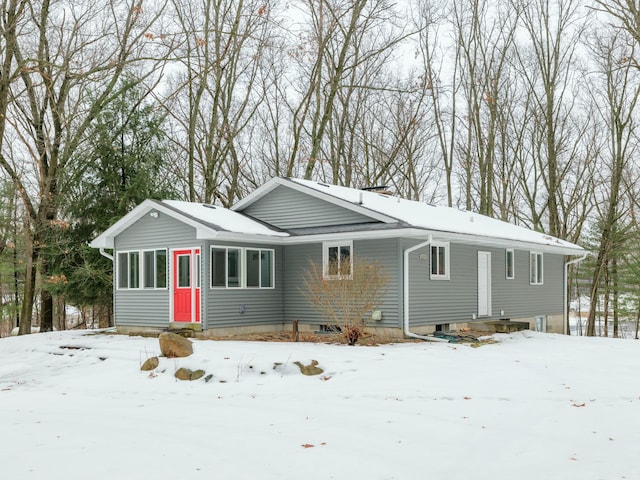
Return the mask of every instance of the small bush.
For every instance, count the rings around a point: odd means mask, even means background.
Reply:
[[[344,337],[349,345],[355,345],[364,332],[365,323],[364,319],[366,314],[376,309],[382,302],[382,297],[388,281],[388,276],[380,262],[354,257],[352,265],[348,262],[343,262],[344,267],[340,272],[337,265],[329,265],[327,271],[331,273],[330,278],[326,278],[322,265],[312,261],[303,276],[303,286],[301,290],[306,299],[326,318],[328,322],[339,327]]]

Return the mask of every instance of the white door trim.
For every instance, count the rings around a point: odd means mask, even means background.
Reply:
[[[478,317],[484,317],[491,316],[492,310],[491,299],[492,295],[491,274],[491,252],[482,251],[478,251]]]

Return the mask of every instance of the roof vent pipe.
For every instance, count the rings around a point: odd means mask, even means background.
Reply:
[[[359,192],[359,205],[362,205],[363,203],[363,192],[361,192],[363,191]]]

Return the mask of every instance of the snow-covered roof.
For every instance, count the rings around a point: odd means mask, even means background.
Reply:
[[[271,243],[297,243],[349,236],[353,238],[375,238],[381,236],[403,236],[422,237],[433,235],[434,239],[477,243],[481,244],[527,248],[539,248],[545,251],[571,255],[587,253],[582,247],[554,237],[479,214],[448,207],[431,205],[385,194],[305,180],[278,177],[271,180],[237,203],[231,209],[199,203],[171,200],[146,200],[91,242],[91,246],[97,248],[113,248],[115,237],[143,216],[153,211],[168,215],[194,227],[197,239],[242,240],[261,241]],[[265,224],[241,213],[243,209],[279,186],[291,188],[370,217],[374,222],[360,227],[352,225],[345,231],[325,227],[287,232]]]
[[[552,236],[479,214],[450,207],[429,205],[423,202],[408,200],[386,194],[379,193],[306,180],[292,178],[283,180],[306,187],[324,196],[328,195],[341,200],[347,205],[353,205],[360,209],[364,208],[376,213],[384,215],[405,223],[413,227],[438,232],[445,232],[494,239],[506,240],[555,248],[569,254],[586,253],[583,248],[570,242],[562,240]]]
[[[251,235],[260,235],[285,237],[289,234],[268,227],[264,224],[250,218],[240,213],[222,207],[199,203],[173,200],[163,200],[162,203],[172,208],[181,213],[189,216],[195,219],[213,226],[216,230]]]
[[[239,236],[238,240],[242,240],[242,236],[250,236],[258,239],[262,237],[266,239],[289,236],[289,234],[268,227],[264,224],[239,213],[222,207],[199,203],[173,200],[146,200],[130,212],[91,242],[90,245],[95,248],[114,248],[114,238],[142,217],[153,211],[168,215],[196,228],[196,237],[202,239],[224,238],[228,240],[234,240],[233,236]]]

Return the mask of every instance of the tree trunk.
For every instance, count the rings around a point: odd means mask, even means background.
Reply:
[[[33,310],[35,298],[37,263],[37,255],[33,248],[29,239],[29,235],[25,235],[25,276],[22,307],[20,316],[19,331],[19,335],[30,334],[33,316]]]

